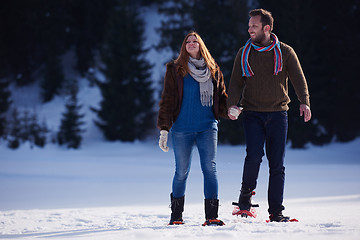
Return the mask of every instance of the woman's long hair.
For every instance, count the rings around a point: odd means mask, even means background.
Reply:
[[[215,74],[217,70],[217,65],[199,34],[193,31],[191,31],[191,32],[187,34],[183,41],[178,58],[174,61],[177,65],[177,69],[181,74],[183,77],[190,71],[188,67],[189,55],[189,54],[186,50],[186,44],[187,40],[190,36],[194,36],[196,37],[199,44],[199,50],[200,54],[204,59],[207,66],[211,72],[213,79],[216,79]]]

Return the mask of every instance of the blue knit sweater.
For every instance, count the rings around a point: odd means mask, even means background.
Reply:
[[[202,106],[200,99],[200,87],[198,82],[188,73],[184,78],[183,98],[182,101],[180,113],[172,127],[172,131],[181,132],[199,132],[204,131],[210,129],[217,129],[217,121],[214,116],[212,109],[212,107]]]

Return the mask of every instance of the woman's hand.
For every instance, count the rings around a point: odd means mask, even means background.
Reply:
[[[162,151],[167,152],[168,152],[169,149],[167,145],[168,137],[168,131],[164,130],[161,130],[160,132],[159,143],[159,147],[160,147]]]

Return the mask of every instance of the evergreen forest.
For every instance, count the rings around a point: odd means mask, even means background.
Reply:
[[[296,0],[154,0],[14,0],[2,2],[0,9],[0,98],[0,144],[6,144],[10,148],[15,149],[28,140],[32,146],[42,147],[50,142],[76,149],[81,145],[84,115],[77,96],[79,87],[74,79],[65,72],[62,57],[68,52],[73,52],[76,62],[73,69],[94,87],[99,88],[102,97],[99,107],[90,108],[98,117],[92,121],[102,132],[106,140],[131,142],[144,139],[156,133],[156,118],[161,90],[154,88],[154,83],[161,87],[163,79],[153,79],[154,66],[145,58],[150,49],[145,47],[147,23],[144,18],[142,9],[153,8],[163,19],[156,31],[161,40],[147,45],[159,52],[170,52],[170,59],[157,59],[164,64],[177,57],[184,37],[191,30],[198,32],[223,72],[227,86],[231,74],[235,55],[248,39],[248,12],[255,8],[263,8],[272,12],[274,19],[274,32],[281,41],[293,47],[300,61],[309,86],[312,115],[311,122],[305,123],[299,115],[299,103],[290,83],[289,86],[290,102],[288,139],[292,148],[303,148],[308,144],[323,145],[334,141],[349,142],[360,136],[360,82],[356,70],[360,68],[359,52],[355,46],[360,40],[360,34],[357,30],[360,22],[360,0],[326,1]],[[10,86],[19,87],[26,86],[37,83],[41,90],[40,96],[43,103],[51,102],[58,95],[66,95],[65,111],[59,121],[59,129],[52,133],[48,130],[47,123],[36,117],[36,112],[18,111],[12,100]],[[245,143],[241,120],[235,121],[221,119],[219,126],[219,143],[236,145]],[[106,80],[97,79],[95,71],[101,72]]]

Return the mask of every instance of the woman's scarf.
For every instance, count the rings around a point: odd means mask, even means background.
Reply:
[[[274,75],[278,75],[278,73],[282,71],[283,62],[282,61],[282,55],[280,47],[280,43],[277,37],[274,33],[271,33],[271,37],[273,41],[271,45],[264,47],[256,46],[256,45],[252,43],[251,38],[247,41],[243,49],[241,57],[241,66],[243,74],[243,76],[250,77],[254,75],[254,74],[249,64],[248,59],[251,46],[256,50],[260,52],[269,51],[273,50],[274,48]]]
[[[204,106],[209,106],[209,107],[213,105],[213,86],[211,73],[205,62],[204,58],[196,59],[189,56],[189,60],[188,65],[190,71],[190,75],[198,82],[199,82],[200,90],[200,96],[201,104]]]

